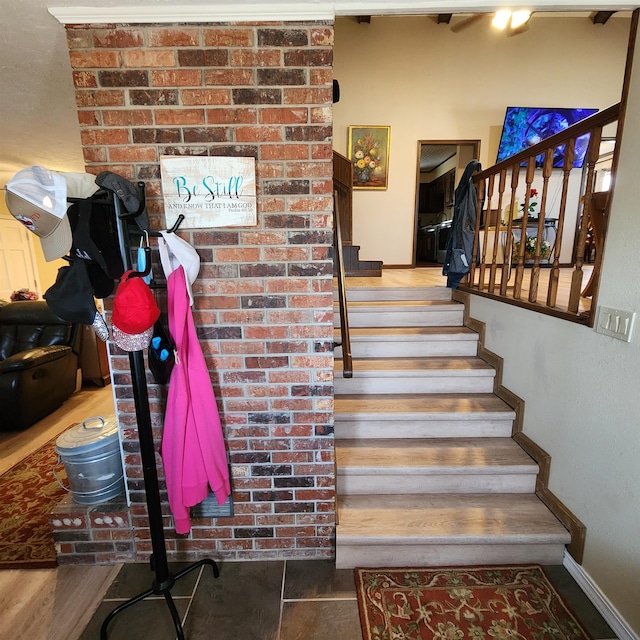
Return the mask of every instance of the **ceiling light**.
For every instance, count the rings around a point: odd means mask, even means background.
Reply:
[[[531,11],[527,10],[519,10],[513,12],[511,16],[511,28],[516,29],[522,26],[527,23],[531,16]]]
[[[506,28],[512,15],[510,10],[500,10],[496,12],[491,24],[498,29],[503,30]]]

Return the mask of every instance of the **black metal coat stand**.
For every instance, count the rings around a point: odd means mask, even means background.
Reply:
[[[172,575],[169,570],[165,542],[160,495],[147,387],[145,365],[142,351],[129,352],[129,358],[141,456],[151,539],[152,543],[151,569],[155,575],[151,588],[121,604],[107,615],[102,624],[100,632],[100,640],[107,640],[108,625],[122,611],[152,595],[163,595],[174,623],[178,640],[185,640],[181,621],[171,594],[171,590],[177,580],[203,565],[211,565],[215,579],[219,576],[218,566],[212,559],[203,559]],[[117,224],[119,245],[125,269],[132,269],[131,246],[129,235],[128,220],[121,215],[120,200],[114,193],[114,207]],[[146,275],[150,269],[150,260],[147,260],[147,271],[137,275]],[[143,198],[144,207],[144,183],[139,183]]]

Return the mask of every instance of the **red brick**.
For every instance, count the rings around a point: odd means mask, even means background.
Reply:
[[[231,92],[227,89],[183,89],[180,93],[184,106],[203,105],[227,105],[231,104]]]
[[[332,180],[333,173],[332,164],[328,162],[299,162],[295,163],[289,163],[287,166],[287,176],[291,178],[302,177],[307,177],[311,178],[316,177],[323,177]],[[327,227],[331,227],[330,223]]]
[[[244,335],[246,339],[262,339],[266,338],[277,339],[286,337],[288,333],[288,327],[271,326],[267,327],[256,326],[254,327],[248,326],[244,328]]]
[[[99,117],[100,112],[92,110],[88,110],[86,111],[78,111],[78,121],[81,126],[96,126],[101,124]]]
[[[302,371],[290,371],[286,372],[278,371],[269,372],[269,381],[271,384],[276,383],[303,383],[311,381],[309,373]]]
[[[333,95],[332,88],[301,88],[285,87],[283,90],[283,104],[312,104],[317,105],[327,103],[332,103]]]
[[[178,108],[176,109],[158,109],[154,110],[155,122],[159,125],[174,125],[197,124],[205,124],[205,113],[203,109],[192,109]]]
[[[153,47],[199,46],[200,37],[200,29],[195,29],[161,28],[150,29],[148,35],[149,41],[149,45]]]
[[[223,248],[219,248],[214,251],[216,261],[223,262],[257,262],[260,257],[260,250],[257,248],[245,248],[241,249],[233,248],[227,249]]]
[[[268,50],[264,49],[252,50],[239,49],[231,52],[230,59],[230,65],[234,67],[281,67],[281,52],[277,49]]]
[[[273,213],[279,213],[284,212],[285,206],[285,202],[283,198],[271,198],[261,197],[258,202],[258,208],[259,212],[264,213],[270,212]]]
[[[122,144],[126,144],[130,142],[129,137],[129,131],[126,129],[90,129],[81,132],[82,143],[86,145],[101,145]]]
[[[333,46],[334,40],[334,30],[328,27],[326,28],[311,28],[310,33],[310,42],[311,46],[324,46],[326,47]]]
[[[143,161],[150,162],[158,162],[159,160],[156,147],[129,146],[123,147],[109,147],[109,160],[112,162],[139,162]]]
[[[332,107],[327,106],[325,107],[315,107],[311,108],[311,123],[331,124],[333,116],[332,115]]]
[[[265,160],[273,160],[277,159],[284,160],[305,160],[309,159],[309,149],[308,145],[298,144],[283,144],[281,145],[263,145],[260,150],[260,159]]]
[[[201,86],[202,82],[202,74],[200,70],[190,69],[179,69],[173,70],[151,71],[151,86],[169,87],[192,86]]]
[[[84,68],[94,68],[98,69],[115,68],[120,68],[120,59],[118,53],[114,51],[100,51],[91,50],[87,51],[70,51],[70,61],[73,69]]]
[[[74,87],[79,88],[97,88],[97,80],[96,73],[92,71],[73,71],[73,77]]]
[[[76,91],[76,103],[79,108],[85,107],[108,106],[120,106],[124,105],[124,90],[96,90],[94,91]]]
[[[145,125],[149,125],[153,124],[153,119],[151,110],[145,109],[137,109],[133,110],[125,109],[119,109],[117,110],[106,110],[102,111],[104,124],[111,126],[122,126]]]
[[[97,29],[93,31],[93,45],[98,48],[123,48],[140,47],[144,46],[144,40],[142,31],[135,29]]]
[[[331,86],[332,89],[333,72],[331,68],[327,68],[325,69],[310,69],[310,84],[314,86],[319,85]]]
[[[332,157],[333,152],[333,148],[331,144],[327,143],[328,144],[313,144],[311,147],[311,155],[312,159],[317,160],[328,159]]]
[[[173,50],[156,50],[140,49],[142,50],[126,51],[122,53],[123,57],[124,67],[137,68],[173,67],[177,66],[176,55]]]
[[[332,199],[328,196],[323,198],[316,196],[291,198],[287,202],[289,212],[290,211],[330,211],[332,204]]]
[[[208,124],[249,124],[256,123],[257,119],[257,113],[255,108],[220,108],[216,109],[206,109],[206,115]]]
[[[292,108],[265,107],[260,109],[260,122],[264,124],[296,124],[300,123],[305,124],[308,122],[308,115],[309,111],[306,107]]]
[[[279,142],[283,140],[283,133],[281,128],[277,127],[258,126],[252,127],[248,127],[237,127],[235,131],[235,138],[237,142]]]
[[[297,262],[309,260],[309,250],[305,247],[278,247],[274,248],[268,247],[262,250],[262,254],[264,262]],[[269,286],[274,288],[268,289],[272,292],[279,291],[288,291],[286,282],[281,282],[278,280],[269,280]],[[280,285],[283,288],[279,289]]]
[[[251,47],[254,45],[253,30],[244,28],[213,28],[204,30],[204,45],[208,47]]]
[[[78,29],[71,26],[66,26],[66,32],[67,42],[69,49],[87,49],[93,46],[92,32],[84,29]]]
[[[224,86],[255,85],[253,70],[249,69],[206,69],[204,75],[204,85],[220,85]]]
[[[265,353],[264,343],[256,342],[250,342],[246,339],[241,342],[223,342],[220,350],[222,354],[239,353],[245,353],[249,354],[258,353]]]

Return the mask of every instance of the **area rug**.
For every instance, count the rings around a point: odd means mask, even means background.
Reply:
[[[56,437],[48,442],[0,476],[0,569],[19,569],[57,567],[55,546],[49,523],[49,514],[66,494],[65,490],[58,484],[53,475],[52,470],[57,460],[55,449]],[[57,472],[62,481],[66,476],[61,465]]]
[[[571,613],[538,565],[513,566],[393,569],[378,569],[360,568],[355,570],[359,609],[364,640],[591,640],[589,636]]]

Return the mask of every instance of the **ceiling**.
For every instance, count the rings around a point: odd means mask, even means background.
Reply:
[[[424,173],[429,173],[454,156],[457,152],[457,145],[449,144],[426,144],[421,144],[420,163],[420,171]]]
[[[0,188],[15,173],[26,166],[39,164],[58,171],[83,171],[84,165],[64,26],[48,12],[48,7],[97,7],[108,12],[110,7],[144,7],[151,16],[154,11],[180,10],[180,4],[214,11],[223,7],[240,15],[257,7],[301,10],[299,0],[280,0],[276,3],[266,0],[190,0],[179,4],[172,0],[19,0],[0,0],[3,27],[0,44]],[[347,0],[315,0],[306,4],[310,11],[320,6],[341,15],[355,15],[354,6],[365,7],[367,14],[431,13],[435,15],[447,10],[451,5],[438,0],[370,0],[366,3],[354,3]],[[491,9],[485,0],[464,0],[456,3],[457,11],[487,11]],[[590,8],[569,0],[564,0],[563,8],[575,6],[576,10]],[[613,0],[604,0],[599,3],[600,8],[613,8]],[[553,0],[539,0],[538,6],[554,6]]]

